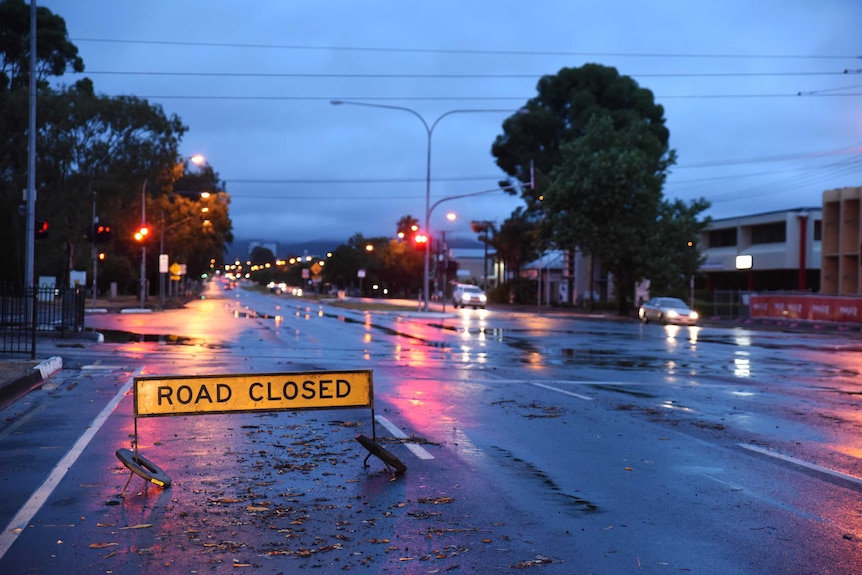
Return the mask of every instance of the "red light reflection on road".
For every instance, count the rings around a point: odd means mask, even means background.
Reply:
[[[386,399],[395,406],[400,414],[411,423],[410,427],[426,430],[433,429],[440,433],[448,433],[452,430],[454,418],[448,414],[457,406],[459,407],[459,417],[463,417],[465,406],[474,405],[478,400],[475,396],[482,393],[484,385],[443,381],[435,379],[413,379],[403,381],[392,387],[392,393]]]

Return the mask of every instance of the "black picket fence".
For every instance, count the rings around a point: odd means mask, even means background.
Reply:
[[[35,359],[37,335],[62,335],[82,331],[84,326],[85,292],[83,288],[78,287],[56,288],[52,286],[14,286],[0,283],[0,353],[9,354],[28,354]]]

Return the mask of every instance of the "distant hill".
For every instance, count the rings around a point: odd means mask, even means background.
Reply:
[[[344,240],[316,240],[307,242],[286,244],[264,240],[235,240],[228,248],[226,260],[231,261],[237,259],[243,260],[248,256],[255,245],[262,245],[266,247],[276,246],[275,255],[280,258],[284,258],[297,255],[323,255],[330,251],[333,251],[337,246],[342,244]]]

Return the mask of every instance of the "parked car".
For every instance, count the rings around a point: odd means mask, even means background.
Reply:
[[[484,309],[486,305],[487,299],[486,295],[478,286],[466,284],[458,284],[453,291],[453,307],[465,307],[469,306],[475,309],[478,308]]]
[[[666,323],[694,325],[698,322],[698,314],[687,306],[681,299],[669,297],[655,297],[641,305],[638,311],[639,318],[645,323],[651,321]]]

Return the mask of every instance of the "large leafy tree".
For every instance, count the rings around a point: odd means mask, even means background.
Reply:
[[[578,68],[564,68],[556,75],[542,77],[537,86],[538,95],[527,102],[528,114],[516,114],[507,119],[492,148],[499,166],[511,176],[524,183],[530,180],[529,166],[532,159],[536,173],[536,188],[521,187],[528,211],[544,218],[536,238],[545,238],[562,249],[581,248],[584,253],[597,257],[614,276],[619,313],[629,312],[628,295],[633,293],[635,283],[650,276],[659,268],[652,254],[665,253],[674,258],[674,252],[688,246],[659,244],[672,235],[661,230],[680,214],[664,204],[662,191],[667,171],[675,162],[675,152],[669,148],[669,132],[665,125],[663,107],[655,103],[651,91],[640,87],[632,78],[620,75],[616,69],[596,64],[588,64]],[[695,215],[708,204],[700,200],[692,204],[688,213]]]
[[[29,69],[30,47],[29,43],[31,10],[29,4],[21,0],[1,0],[0,5],[0,92],[18,88],[26,89],[29,81]],[[43,7],[37,7],[36,21],[37,29],[37,80],[41,82],[48,76],[62,76],[69,68],[79,73],[84,70],[83,60],[79,57],[77,47],[69,39],[64,19]]]
[[[28,160],[27,134],[29,109],[30,6],[21,0],[1,0],[0,5],[0,240],[10,258],[0,271],[0,279],[23,280],[23,240],[24,219],[18,212],[22,202],[21,191],[27,188]],[[60,76],[68,69],[83,71],[84,66],[75,46],[69,41],[65,21],[46,8],[38,7],[37,12],[37,81],[40,94],[47,90],[46,79],[50,76]],[[46,123],[37,115],[40,129]]]
[[[180,176],[172,184],[169,191],[154,198],[148,206],[148,211],[153,214],[153,228],[159,236],[161,245],[172,261],[186,263],[189,277],[194,278],[210,272],[210,268],[222,268],[226,246],[233,241],[232,224],[228,214],[230,199],[224,184],[210,165],[206,164],[191,170],[188,159],[177,164],[174,174]],[[253,263],[273,262],[275,258],[271,251],[263,249],[271,255],[261,254],[262,261],[252,259]]]
[[[504,264],[504,268],[511,278],[517,278],[523,265],[536,258],[538,254],[535,245],[535,235],[537,231],[537,225],[533,218],[522,208],[517,208],[501,225],[494,236],[490,240],[490,245],[494,247],[497,259]]]
[[[621,314],[627,309],[626,294],[633,293],[634,283],[644,278],[649,267],[657,215],[662,199],[661,184],[662,173],[651,168],[651,156],[638,145],[638,138],[643,136],[633,126],[617,131],[608,115],[595,115],[589,123],[584,136],[561,146],[562,161],[554,170],[544,199],[546,212],[555,241],[560,245],[579,246],[585,254],[598,258],[606,269],[612,273],[617,287],[616,294]]]
[[[186,129],[177,117],[167,117],[160,107],[135,97],[109,97],[96,94],[89,79],[85,79],[63,90],[45,90],[42,96],[42,117],[39,140],[37,173],[40,185],[36,209],[38,218],[51,222],[51,242],[40,248],[37,260],[37,272],[57,277],[61,284],[70,269],[87,269],[91,256],[85,236],[94,216],[112,225],[114,238],[111,244],[110,256],[117,264],[124,259],[136,261],[140,249],[129,241],[140,222],[142,197],[149,204],[151,199],[169,190],[175,176],[179,139]],[[148,213],[149,224],[158,224]]]
[[[83,62],[68,37],[64,20],[41,7],[37,13],[37,108],[36,219],[49,222],[49,237],[36,245],[36,274],[52,276],[64,284],[72,268],[92,271],[95,260],[90,239],[94,217],[111,227],[113,239],[97,248],[108,253],[99,270],[100,290],[115,280],[123,291],[135,290],[142,247],[131,240],[133,230],[140,224],[142,201],[146,207],[148,222],[154,232],[147,251],[154,255],[161,241],[178,246],[179,261],[189,265],[190,273],[199,274],[223,259],[225,244],[233,240],[228,210],[229,198],[211,167],[190,178],[178,161],[179,142],[186,128],[177,117],[165,114],[161,107],[136,97],[109,97],[97,94],[89,78],[61,88],[48,86],[47,76],[60,76],[68,69],[83,71]],[[0,240],[15,260],[0,269],[0,278],[20,282],[23,277],[24,218],[20,216],[21,190],[26,188],[30,9],[22,0],[0,0]],[[211,192],[209,200],[179,196],[173,192],[192,188]],[[157,258],[151,256],[147,272],[151,280],[157,275]]]
[[[700,218],[700,214],[710,206],[704,198],[687,203],[677,199],[673,201],[664,200],[659,207],[657,218],[657,225],[652,229],[655,236],[648,245],[653,248],[650,257],[649,276],[651,292],[674,295],[684,299],[687,294],[686,286],[698,273],[704,259],[698,247],[700,234],[709,224],[711,218]]]

